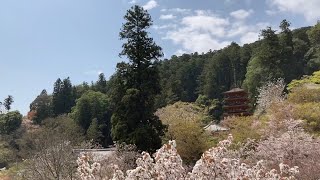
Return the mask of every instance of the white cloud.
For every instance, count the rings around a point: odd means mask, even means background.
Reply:
[[[129,4],[136,4],[137,2],[137,0],[133,0],[129,1]]]
[[[240,39],[240,44],[242,45],[247,43],[251,43],[257,41],[259,38],[259,33],[257,32],[248,32],[244,34]]]
[[[229,21],[216,15],[209,11],[205,11],[197,10],[194,15],[190,15],[182,18],[179,25],[178,24],[179,28],[173,29],[169,31],[164,39],[172,40],[174,44],[182,45],[183,49],[180,49],[179,54],[182,54],[182,52],[198,52],[200,53],[209,51],[211,49],[219,49],[226,46],[231,42],[227,41],[219,40],[218,37],[222,37],[225,35],[226,31],[225,27],[229,25]]]
[[[250,26],[245,24],[241,22],[236,22],[232,23],[232,25],[229,29],[227,33],[227,37],[233,37],[237,36],[242,35],[250,30],[251,28]]]
[[[151,0],[149,1],[144,5],[143,6],[144,9],[146,10],[150,10],[158,6],[158,4],[155,0]]]
[[[153,25],[152,28],[157,30],[168,29],[173,29],[177,27],[177,25],[175,24],[166,24],[164,25]]]
[[[228,19],[225,19],[218,16],[210,12],[206,11],[198,10],[197,12],[196,10],[196,15],[191,16],[187,16],[183,18],[181,24],[191,31],[208,32],[212,35],[218,36],[221,37],[225,35],[225,27],[230,24],[229,23]]]
[[[170,9],[161,9],[161,12],[165,12],[180,13],[190,13],[191,11],[191,9],[187,9],[177,8],[174,8]]]
[[[278,12],[274,10],[266,10],[265,13],[270,16],[276,15]]]
[[[175,19],[177,17],[172,14],[168,14],[166,15],[160,15],[160,19],[165,20]]]
[[[219,40],[215,38],[211,35],[207,33],[203,33],[196,31],[190,31],[186,28],[175,31],[168,32],[166,39],[170,39],[176,44],[180,44],[184,48],[183,51],[186,52],[198,52],[200,53],[209,51],[211,49],[219,49],[224,47],[231,43],[227,41],[224,41],[220,42]]]
[[[239,10],[231,12],[230,15],[231,16],[237,19],[238,19],[242,20],[247,18],[248,17],[252,14],[253,14],[254,11],[252,9],[248,10],[240,9]]]
[[[319,19],[320,19],[320,1],[318,0],[267,0],[267,3],[272,6],[276,6],[279,11],[285,12],[289,12],[295,14],[302,14],[308,22],[313,22]]]
[[[248,43],[254,42],[259,39],[260,30],[265,28],[271,24],[264,22],[253,24],[248,21],[243,20],[253,13],[253,10],[249,10],[244,13],[244,10],[228,14],[231,16],[223,17],[211,11],[198,10],[196,11],[191,11],[187,14],[177,15],[175,20],[168,20],[169,23],[153,27],[161,34],[165,34],[165,36],[161,39],[170,40],[179,47],[176,53],[177,54],[196,52],[200,53],[223,48],[230,44],[232,41],[236,41],[241,45]],[[175,15],[171,9],[166,9],[161,11],[164,12]],[[234,16],[238,18],[229,18]]]

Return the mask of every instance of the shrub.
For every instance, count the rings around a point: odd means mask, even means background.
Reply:
[[[177,149],[179,153],[182,158],[187,164],[194,163],[201,155],[205,150],[211,146],[211,138],[209,134],[202,128],[202,118],[206,117],[199,107],[192,105],[194,104],[186,103],[179,102],[174,104],[158,110],[156,113],[164,124],[169,126],[164,138],[164,141],[175,139],[177,143]]]
[[[309,103],[299,104],[295,106],[294,115],[296,119],[302,119],[306,121],[306,128],[316,132],[320,133],[320,103],[310,102]]]
[[[314,72],[311,76],[305,76],[299,80],[294,80],[290,83],[288,85],[287,89],[290,91],[297,87],[300,87],[304,85],[305,84],[320,84],[320,71],[318,71]]]
[[[297,87],[291,90],[291,91],[288,96],[289,103],[290,102],[299,104],[301,103],[316,102],[320,102],[320,88],[316,89],[311,88],[313,89],[308,88],[308,86],[300,86],[302,87]]]
[[[22,115],[17,111],[13,111],[5,114],[0,114],[0,134],[9,134],[19,128],[22,122]]]
[[[9,162],[11,162],[14,158],[14,156],[13,151],[8,143],[4,141],[0,141],[0,168],[2,168],[8,166]]]
[[[257,123],[255,122],[259,120],[256,117],[252,116],[232,116],[234,117],[229,117],[225,118],[222,122],[222,125],[229,128],[231,132],[227,132],[233,134],[234,141],[236,144],[241,143],[239,144],[246,142],[247,138],[254,139],[260,139],[261,135],[259,131],[262,127],[262,123]]]

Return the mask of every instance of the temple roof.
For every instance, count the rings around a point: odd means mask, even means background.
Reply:
[[[245,90],[240,88],[234,88],[228,91],[224,92],[224,94],[231,93],[241,92],[245,92]]]
[[[229,129],[230,128],[226,128],[216,124],[213,122],[211,122],[211,123],[204,127],[204,129],[210,132],[224,131],[228,131]]]

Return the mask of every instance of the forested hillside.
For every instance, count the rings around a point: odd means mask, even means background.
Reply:
[[[20,179],[106,179],[110,178],[119,179],[138,177],[161,179],[202,179],[211,178],[213,172],[218,178],[230,179],[241,177],[245,179],[269,178],[278,179],[282,176],[289,179],[297,174],[297,164],[302,168],[301,178],[309,177],[309,171],[318,176],[318,170],[308,168],[314,161],[319,168],[319,160],[315,160],[319,153],[319,138],[313,138],[312,134],[319,135],[320,129],[319,116],[320,22],[313,26],[290,30],[290,21],[284,20],[279,25],[280,30],[276,31],[269,27],[261,30],[260,39],[253,43],[241,46],[234,42],[222,49],[200,54],[196,52],[177,56],[162,60],[163,55],[162,48],[155,43],[148,30],[153,24],[150,14],[142,7],[136,5],[127,11],[119,36],[123,44],[120,56],[124,56],[129,61],[117,63],[116,72],[107,80],[104,74],[100,74],[96,82],[73,84],[69,77],[58,78],[54,84],[51,93],[44,89],[31,103],[27,119],[22,120],[22,115],[16,111],[10,112],[13,96],[8,96],[0,106],[0,168],[7,167],[17,171]],[[223,128],[234,135],[207,133],[203,127],[212,122],[220,122],[223,111],[223,92],[236,87],[244,88],[248,93],[254,116],[225,118],[222,123],[229,128]],[[92,161],[86,154],[77,159],[72,149],[79,148],[107,148],[115,145],[117,149],[115,156],[101,164]],[[274,159],[275,155],[267,148],[273,144],[279,159]],[[287,152],[288,143],[294,144],[297,149]],[[279,165],[280,174],[270,169]],[[261,165],[261,159],[266,159],[269,164]],[[124,171],[138,167],[124,175]],[[214,145],[218,146],[210,149],[204,154],[205,150]],[[150,158],[151,153],[155,153],[155,159]],[[211,172],[204,175],[204,171]]]
[[[246,44],[240,47],[237,43],[233,43],[224,49],[212,51],[202,54],[195,53],[178,56],[173,56],[169,59],[160,61],[158,65],[160,74],[162,91],[158,101],[158,106],[165,106],[166,104],[178,101],[193,102],[201,95],[205,95],[209,99],[222,99],[222,92],[229,90],[234,87],[241,87],[247,90],[250,94],[253,101],[256,94],[256,89],[267,81],[279,78],[284,78],[287,84],[290,80],[299,78],[303,75],[309,75],[316,70],[320,70],[320,54],[319,43],[320,23],[313,27],[304,27],[291,31],[289,22],[285,20],[280,23],[281,32],[277,32],[269,28],[261,30],[261,40],[251,44]]]

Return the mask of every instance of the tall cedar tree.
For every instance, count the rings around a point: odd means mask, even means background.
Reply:
[[[299,65],[297,60],[294,56],[293,51],[294,53],[293,35],[292,30],[291,32],[290,27],[291,23],[285,19],[280,23],[281,34],[280,32],[280,39],[282,62],[281,67],[283,71],[284,75],[284,78],[287,83],[291,82],[295,77],[299,77],[301,75],[302,71],[302,67],[300,66]]]
[[[10,94],[4,101],[3,105],[4,105],[6,110],[9,111],[11,108],[11,106],[14,101],[12,96]]]
[[[113,99],[115,109],[112,119],[112,135],[114,140],[127,143],[134,144],[141,150],[154,151],[161,146],[161,140],[160,138],[163,134],[164,127],[158,117],[154,115],[155,110],[154,105],[154,97],[160,92],[159,77],[158,72],[155,66],[154,61],[163,56],[163,54],[160,47],[156,45],[152,38],[148,37],[148,32],[146,31],[152,24],[151,16],[141,7],[137,6],[133,6],[124,17],[126,21],[123,25],[120,34],[120,39],[126,42],[122,45],[123,49],[119,56],[125,56],[129,59],[129,63],[122,62],[117,65],[118,82],[115,88]]]
[[[75,100],[74,91],[69,77],[61,81],[60,77],[59,80],[58,78],[54,85],[53,97],[52,101],[53,111],[54,115],[57,116],[62,114],[69,113],[74,105],[75,104]]]
[[[95,85],[95,90],[100,92],[102,93],[106,93],[107,87],[107,82],[105,78],[105,76],[102,72],[101,74],[100,72],[98,80]]]
[[[279,42],[279,39],[275,31],[270,28],[272,27],[266,27],[268,28],[261,31],[261,35],[263,38],[262,43],[257,52],[255,56],[249,61],[247,69],[246,78],[243,85],[245,89],[247,89],[250,93],[250,97],[254,102],[257,92],[257,88],[259,87],[268,81],[276,79],[284,76],[283,70],[281,69],[283,61],[281,57],[281,46]]]

